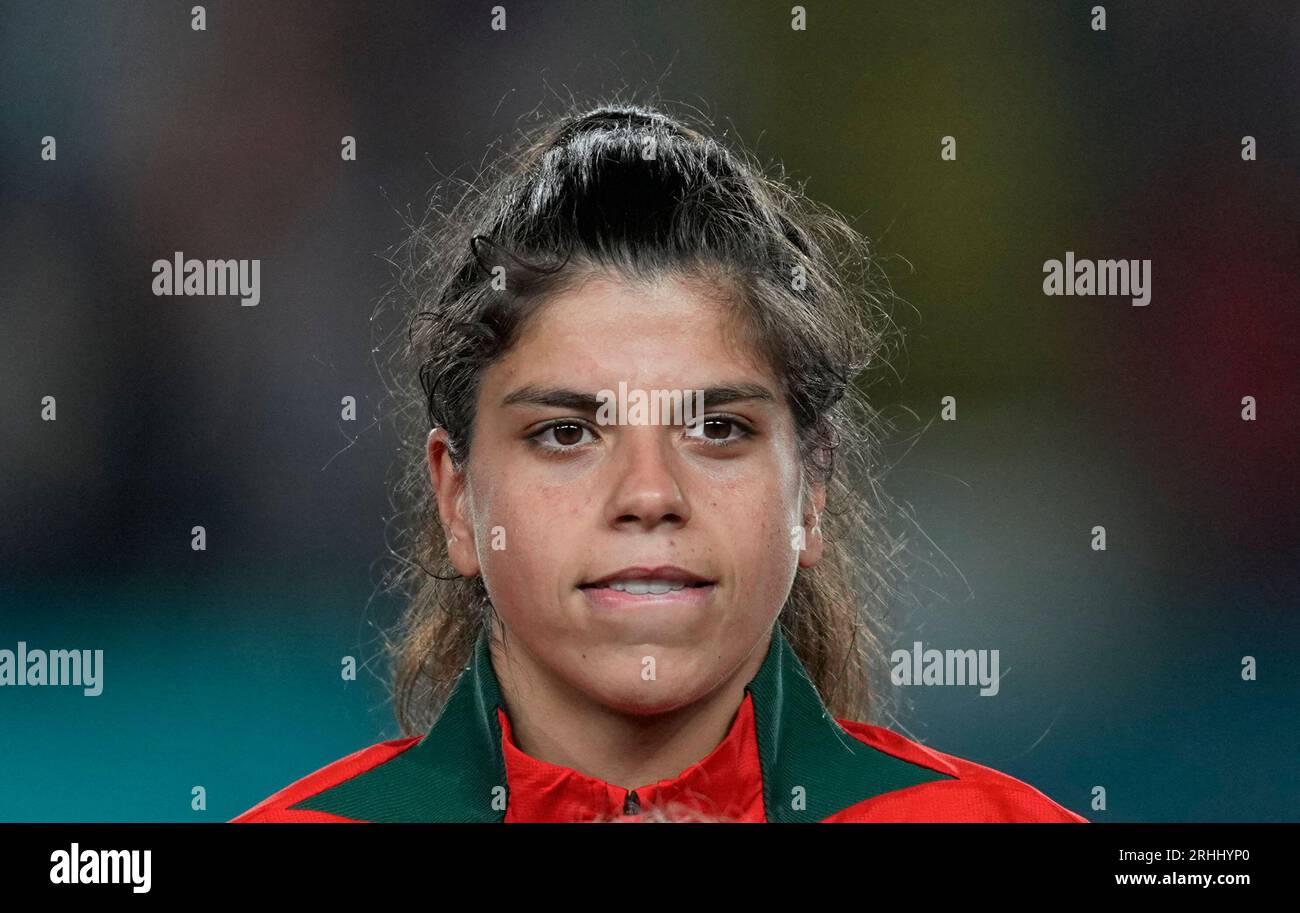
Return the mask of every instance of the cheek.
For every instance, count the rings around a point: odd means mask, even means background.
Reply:
[[[588,535],[585,524],[589,523],[592,501],[590,488],[578,489],[571,485],[544,485],[533,482],[522,484],[516,482],[508,492],[502,492],[495,500],[492,512],[501,518],[499,522],[515,533],[516,539],[538,553],[561,551],[560,546]]]
[[[476,531],[481,564],[486,584],[503,592],[537,591],[558,573],[564,572],[572,562],[572,555],[580,553],[581,527],[584,505],[573,501],[572,490],[508,481],[508,476],[479,477],[482,484],[476,489]]]
[[[709,510],[715,513],[720,541],[728,544],[735,560],[746,567],[744,572],[751,577],[765,576],[780,577],[787,574],[786,565],[798,563],[791,546],[791,526],[798,523],[797,486],[792,490],[767,478],[753,483],[720,486],[708,499]]]

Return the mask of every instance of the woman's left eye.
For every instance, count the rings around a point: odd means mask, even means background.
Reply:
[[[704,418],[687,428],[687,436],[701,441],[713,446],[727,446],[743,440],[752,434],[752,430],[743,423],[735,419],[723,417]],[[740,429],[741,434],[735,437],[731,437],[730,430]],[[715,436],[714,432],[718,430],[721,425],[723,432],[722,436]],[[697,430],[703,432],[699,435],[693,434]]]

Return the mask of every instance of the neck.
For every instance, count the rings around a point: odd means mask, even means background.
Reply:
[[[744,698],[744,689],[762,666],[770,640],[765,637],[737,668],[708,694],[682,707],[656,714],[627,714],[604,705],[557,677],[505,628],[498,626],[491,641],[492,662],[517,748],[540,761],[564,766],[619,787],[631,790],[675,777],[708,754],[724,739]]]

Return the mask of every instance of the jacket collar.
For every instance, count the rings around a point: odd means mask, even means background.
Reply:
[[[611,794],[620,797],[626,792],[584,775],[529,758],[513,745],[502,747],[509,725],[484,630],[477,639],[470,663],[457,682],[438,720],[418,743],[380,765],[299,802],[291,808],[318,810],[357,820],[381,822],[496,822],[540,819],[510,812],[536,812],[547,805],[536,792],[512,800],[510,792],[564,780],[563,790],[591,790],[598,786],[613,792],[595,798],[597,808],[608,806]],[[743,770],[738,778],[714,778],[728,758],[743,758],[752,738],[757,757],[764,818],[770,822],[816,822],[873,796],[947,776],[883,753],[849,734],[829,713],[778,623],[775,627],[763,664],[745,689],[745,699],[724,742],[711,755],[676,778],[654,785],[663,797],[681,797],[711,783],[723,792],[708,798],[728,805],[747,788]]]
[[[746,693],[724,739],[704,757],[675,776],[628,790],[567,767],[532,758],[515,745],[508,717],[503,710],[497,710],[504,736],[502,740],[510,798],[506,822],[576,822],[614,819],[657,808],[675,819],[690,820],[695,814],[737,822],[760,822],[764,820],[759,757],[756,742],[752,696]]]

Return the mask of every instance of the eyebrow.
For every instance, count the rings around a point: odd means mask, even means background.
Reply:
[[[501,402],[502,407],[517,405],[563,408],[586,414],[596,414],[602,402],[595,394],[564,388],[532,384],[527,384],[506,395]],[[704,405],[706,409],[720,405],[742,401],[756,400],[763,402],[776,402],[776,397],[767,387],[756,383],[741,382],[722,384],[704,388]]]

